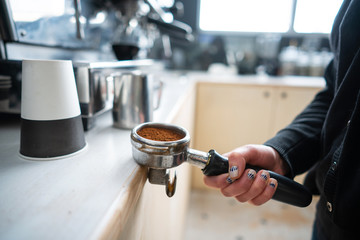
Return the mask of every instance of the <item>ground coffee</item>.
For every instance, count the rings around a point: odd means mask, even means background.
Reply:
[[[137,131],[137,134],[144,138],[156,141],[174,141],[182,139],[185,136],[173,130],[165,128],[146,127]]]

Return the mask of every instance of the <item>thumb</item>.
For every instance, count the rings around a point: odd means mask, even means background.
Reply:
[[[233,180],[237,179],[241,176],[245,169],[246,165],[246,161],[242,153],[233,151],[235,152],[228,153],[230,154],[226,155],[228,156],[229,166],[229,177]]]

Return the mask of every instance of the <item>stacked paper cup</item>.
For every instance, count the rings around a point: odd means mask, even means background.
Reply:
[[[21,128],[20,155],[26,158],[34,160],[45,160],[63,158],[81,151],[86,145],[81,117],[80,109],[73,68],[71,61],[51,60],[23,60],[22,65],[22,89],[21,112]]]

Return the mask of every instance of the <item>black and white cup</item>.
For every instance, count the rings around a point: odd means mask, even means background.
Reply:
[[[36,160],[48,160],[61,158],[69,156],[79,152],[84,149],[86,145],[79,104],[78,96],[72,63],[71,61],[55,60],[23,60],[22,65],[21,126],[20,155],[26,158]]]

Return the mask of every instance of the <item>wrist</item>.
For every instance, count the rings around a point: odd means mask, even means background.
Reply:
[[[278,166],[278,169],[274,170],[276,171],[280,174],[285,176],[290,174],[290,167],[287,161],[283,159],[276,149],[269,147],[272,149],[276,163],[276,166]]]

